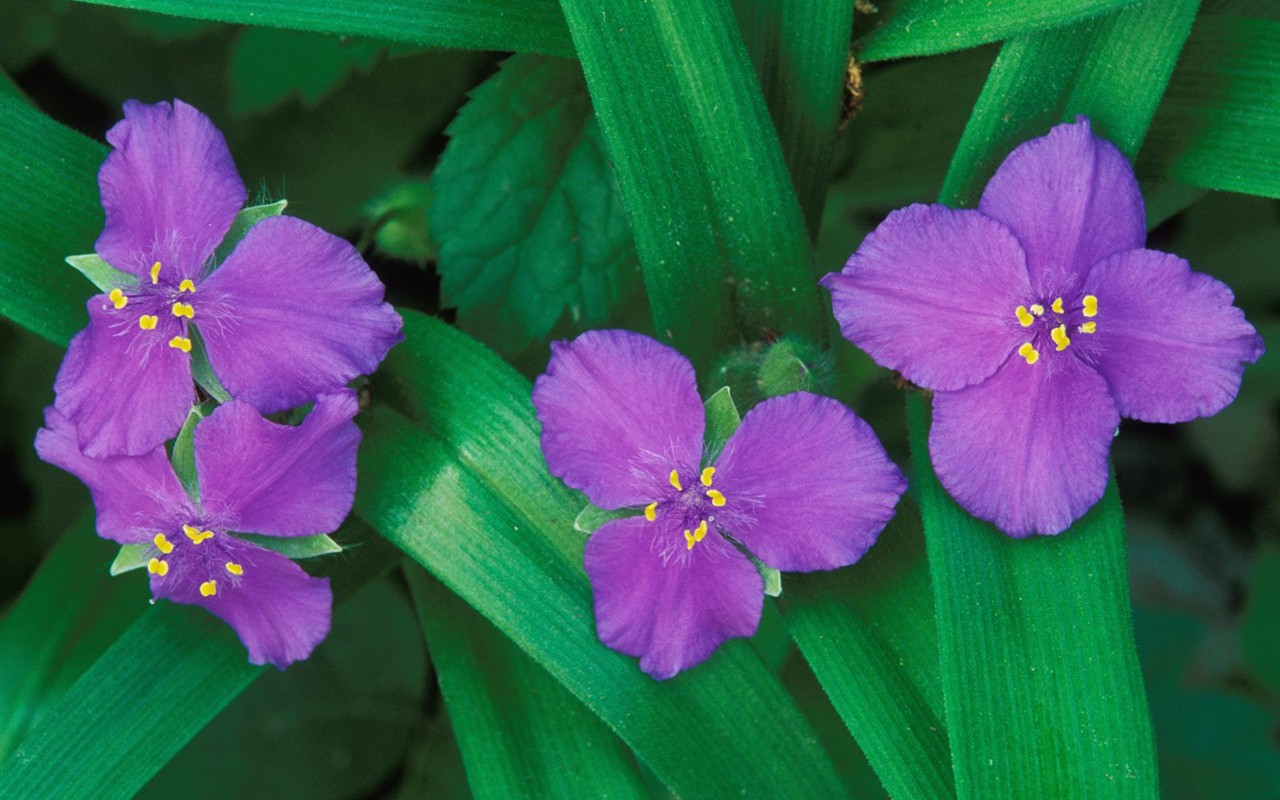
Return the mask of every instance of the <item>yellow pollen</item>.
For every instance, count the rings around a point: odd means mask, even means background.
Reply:
[[[176,317],[185,317],[188,319],[194,319],[194,309],[192,305],[187,303],[175,302],[172,306],[172,314]]]
[[[118,310],[124,308],[127,304],[128,301],[121,289],[117,288],[111,291],[108,296],[114,307]]]
[[[707,525],[706,520],[702,520],[694,531],[686,530],[684,535],[687,543],[687,549],[692,550],[694,544],[701,541],[706,537],[707,531]]]
[[[1017,353],[1024,358],[1028,364],[1035,364],[1039,359],[1039,353],[1030,342],[1022,344]]]
[[[711,499],[713,506],[722,507],[726,504],[726,500],[724,496],[720,491],[712,489],[706,493],[707,497]]]
[[[709,487],[712,485],[713,476],[716,470],[716,467],[708,467],[702,470],[700,480],[704,486]]]
[[[1042,316],[1045,312],[1043,305],[1036,303],[1038,304],[1033,304],[1030,308],[1031,312],[1036,316]]]
[[[646,506],[644,510],[644,515],[647,521],[652,522],[656,519],[656,511],[658,504],[656,501]]]
[[[190,525],[183,525],[183,533],[190,539],[192,543],[197,545],[208,539],[213,537],[213,532],[209,530],[201,531],[195,527]]]
[[[236,576],[242,576],[244,571],[242,565],[228,561],[225,565],[227,572]]]
[[[196,289],[195,285],[191,279],[184,279],[179,285],[179,290],[185,292],[195,293]]]
[[[1098,312],[1098,301],[1096,296],[1092,295],[1086,295],[1083,299],[1083,315],[1088,318],[1095,317]]]
[[[1065,323],[1060,325],[1051,330],[1051,337],[1055,343],[1057,352],[1064,350],[1070,345],[1070,340],[1067,335]]]
[[[154,544],[161,553],[166,554],[171,553],[174,548],[173,544],[169,542],[163,533],[157,533],[153,540]]]
[[[148,572],[162,577],[166,575],[169,570],[169,565],[164,561],[157,558],[152,558],[148,563]]]
[[[160,261],[156,261],[152,266],[150,270],[150,277],[152,284],[157,284],[159,275],[161,269],[161,265]]]
[[[1097,323],[1093,321],[1089,321],[1079,326],[1079,331],[1088,334],[1092,334],[1096,332]]]
[[[185,353],[190,353],[192,348],[191,339],[179,336],[174,336],[168,343],[170,347],[181,350]]]
[[[1033,324],[1034,318],[1028,311],[1026,307],[1020,305],[1015,309],[1015,313],[1020,324],[1024,327],[1028,327]]]
[[[1054,312],[1060,314],[1064,313],[1063,299],[1060,297],[1053,301],[1051,307]]]
[[[669,477],[669,483],[678,491],[683,491],[677,470],[671,470]]]
[[[139,319],[139,325],[142,330],[153,330],[156,328],[158,321],[158,317],[154,315],[142,315]]]
[[[217,585],[216,580],[211,580],[201,583],[199,589],[202,596],[209,597],[216,595],[217,589]]]

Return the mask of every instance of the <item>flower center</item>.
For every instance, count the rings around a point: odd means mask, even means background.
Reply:
[[[1041,348],[1047,351],[1050,344],[1057,353],[1066,350],[1071,344],[1069,329],[1074,333],[1091,334],[1096,333],[1097,323],[1092,319],[1098,315],[1098,300],[1095,295],[1089,294],[1082,297],[1078,306],[1067,307],[1062,297],[1055,298],[1046,310],[1045,305],[1039,302],[1026,306],[1020,305],[1015,308],[1015,317],[1021,326],[1030,330],[1031,338],[1019,347],[1017,352],[1029,365],[1036,364],[1040,359]]]
[[[678,471],[674,469],[670,472],[668,482],[674,491],[662,499],[650,503],[644,510],[645,519],[654,523],[659,512],[679,514],[682,518],[685,527],[684,534],[687,550],[691,550],[707,536],[708,524],[715,522],[714,509],[726,507],[727,501],[722,492],[711,487],[716,467],[707,467],[701,471],[698,480],[702,487],[696,487],[691,480],[687,490]]]
[[[201,596],[208,598],[216,596],[219,589],[219,578],[223,579],[234,587],[245,571],[243,566],[227,557],[226,548],[220,544],[214,531],[192,524],[182,525],[183,537],[175,537],[176,541],[172,541],[163,533],[157,533],[152,540],[156,553],[148,562],[148,572],[161,578],[166,578],[171,570],[171,562],[175,567],[175,579],[195,583]]]
[[[136,309],[143,311],[137,318],[138,328],[143,331],[156,331],[160,325],[162,315],[174,317],[179,323],[179,332],[168,341],[168,347],[189,354],[193,346],[187,333],[186,324],[194,320],[195,308],[188,295],[195,295],[197,285],[190,279],[183,279],[175,288],[171,283],[160,284],[160,277],[162,270],[161,262],[157,261],[152,266],[149,272],[151,286],[140,286],[136,292],[127,295],[120,287],[109,292],[108,298],[116,310],[124,310],[132,301]],[[171,330],[173,326],[165,326],[165,332]]]

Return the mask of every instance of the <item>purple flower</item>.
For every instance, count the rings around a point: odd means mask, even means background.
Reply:
[[[196,109],[178,100],[148,106],[132,100],[124,105],[125,118],[106,134],[113,147],[98,175],[107,223],[95,246],[98,256],[133,279],[87,301],[90,324],[72,340],[55,384],[57,410],[76,427],[79,446],[91,457],[145,454],[177,432],[195,399],[190,360],[193,324],[202,335],[213,372],[230,394],[268,413],[296,406],[373,369],[401,337],[401,319],[383,299],[383,286],[350,244],[294,217],[272,217],[257,223],[219,267],[210,260],[247,199],[221,133]]]
[[[1132,168],[1115,146],[1093,135],[1084,117],[1015,148],[986,186],[978,210],[952,210],[939,205],[914,205],[894,212],[867,237],[841,273],[824,277],[843,334],[880,364],[935,392],[930,454],[940,481],[964,508],[1014,537],[1062,532],[1101,497],[1107,481],[1109,448],[1121,416],[1152,422],[1178,422],[1218,412],[1236,397],[1244,366],[1262,355],[1264,343],[1235,306],[1229,288],[1173,255],[1146,249],[1144,206]]]
[[[246,647],[252,664],[271,663],[281,668],[306,657],[328,633],[332,598],[328,579],[311,577],[287,557],[237,537],[231,531],[293,537],[331,532],[341,524],[354,500],[356,451],[361,434],[352,420],[358,407],[354,393],[345,389],[321,395],[301,426],[289,427],[264,420],[250,404],[236,400],[221,406],[196,426],[193,445],[200,497],[189,497],[160,446],[141,456],[89,458],[78,449],[75,427],[55,408],[46,409],[46,427],[38,432],[35,446],[41,458],[76,475],[88,485],[97,511],[97,530],[101,536],[125,544],[148,544],[152,550],[148,568],[153,596],[205,608],[229,623]]]
[[[770,567],[791,571],[829,569],[853,563],[869,548],[892,515],[906,482],[867,424],[837,401],[804,392],[766,400],[747,414],[712,466],[703,451],[705,419],[691,364],[677,352],[645,336],[624,331],[592,331],[570,342],[554,342],[548,371],[535,382],[533,398],[542,427],[542,447],[551,472],[604,509],[643,508],[642,514],[607,522],[586,543],[585,566],[594,591],[598,636],[610,648],[641,658],[641,669],[662,680],[706,659],[724,639],[754,634],[762,611],[763,579],[739,543]]]

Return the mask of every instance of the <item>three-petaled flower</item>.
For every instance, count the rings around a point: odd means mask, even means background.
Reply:
[[[914,205],[893,213],[863,241],[842,272],[825,278],[843,334],[878,362],[935,393],[929,450],[939,480],[965,509],[1013,536],[1060,533],[1100,498],[1107,482],[1109,446],[1122,416],[1153,422],[1176,422],[1216,413],[1236,397],[1244,367],[1261,356],[1264,343],[1234,304],[1230,289],[1171,254],[1145,249],[1145,207],[1130,163],[1113,145],[1093,135],[1086,118],[1015,148],[986,186],[977,210],[954,210],[938,205]]]
[[[113,147],[98,175],[107,224],[95,244],[98,256],[132,278],[87,301],[90,324],[72,340],[55,384],[57,410],[76,427],[79,444],[88,456],[141,455],[176,434],[195,398],[191,362],[193,324],[203,338],[212,370],[229,393],[268,414],[298,405],[372,370],[401,337],[401,319],[383,299],[384,287],[350,243],[293,217],[270,217],[254,225],[220,266],[211,260],[247,197],[221,134],[198,110],[178,100],[149,106],[131,100],[124,105],[125,118],[106,134]]]
[[[637,508],[641,513],[604,524],[587,541],[584,560],[594,593],[598,635],[608,647],[641,658],[641,669],[662,680],[706,659],[723,640],[754,633],[762,611],[764,580],[739,544],[768,566],[787,571],[830,569],[853,563],[875,542],[905,488],[905,480],[867,424],[838,401],[804,392],[766,400],[747,414],[712,464],[704,451],[705,416],[691,364],[674,350],[647,337],[624,331],[591,331],[570,342],[555,342],[548,370],[535,382],[533,400],[542,428],[542,446],[550,471],[604,509]]]
[[[41,458],[76,475],[88,485],[97,511],[99,535],[123,544],[149,545],[148,569],[153,596],[205,608],[229,623],[247,648],[251,663],[284,666],[306,657],[328,633],[332,598],[328,578],[313,578],[285,556],[238,537],[237,532],[293,537],[332,532],[340,525],[353,504],[359,431],[353,421],[358,406],[354,393],[345,389],[321,395],[304,421],[297,428],[265,421],[249,403],[234,400],[221,406],[195,427],[193,442],[198,496],[188,496],[162,446],[142,455],[89,458],[78,447],[75,427],[55,408],[46,409],[46,427],[37,433],[36,448]]]

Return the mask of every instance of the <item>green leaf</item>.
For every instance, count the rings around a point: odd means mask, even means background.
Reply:
[[[438,244],[443,304],[458,307],[458,325],[503,353],[518,353],[534,341],[543,340],[566,310],[573,328],[583,330],[603,324],[614,307],[637,296],[639,288],[636,254],[615,177],[601,143],[579,64],[566,60],[519,55],[505,61],[497,74],[478,88],[447,130],[451,139],[432,177],[431,234]]]
[[[106,148],[57,123],[10,95],[0,95],[0,117],[6,121],[0,128],[0,174],[7,176],[0,184],[0,258],[0,313],[55,343],[64,344],[88,322],[83,303],[90,292],[72,271],[57,268],[68,253],[84,253],[91,248],[101,229],[103,217],[98,198],[96,173],[106,154]]]
[[[396,1],[371,5],[363,0],[297,0],[284,4],[267,0],[85,0],[96,3],[186,17],[342,35],[361,36],[435,47],[530,52],[567,56],[573,52],[562,16],[553,0],[422,0],[415,2]]]
[[[192,407],[173,444],[171,459],[174,469],[188,496],[195,502],[199,502],[200,492],[194,452],[194,432],[200,421],[204,419],[208,412],[203,406],[197,405]]]
[[[710,461],[714,461],[731,435],[737,428],[741,419],[729,387],[725,385],[704,402],[706,417],[705,447]]]
[[[582,567],[582,536],[571,527],[581,502],[546,473],[527,381],[482,347],[440,322],[405,311],[406,341],[394,349],[375,378],[374,394],[410,417],[377,406],[366,416],[357,512],[493,623],[612,728],[672,791],[687,799],[732,794],[835,796],[842,794],[835,773],[790,699],[749,645],[738,640],[724,644],[709,661],[668,681],[654,681],[639,671],[635,660],[607,649],[595,637],[590,588]],[[688,758],[689,742],[698,742],[698,759]],[[742,730],[751,730],[749,746],[741,737]]]
[[[869,62],[950,52],[1066,25],[1134,5],[1142,0],[1057,0],[1051,3],[1040,0],[898,0],[883,4],[877,27],[857,42],[855,48],[863,61]]]
[[[1139,167],[1143,174],[1168,175],[1177,180],[1201,188],[1252,193],[1278,199],[1280,192],[1280,105],[1275,102],[1280,93],[1280,19],[1264,20],[1205,15],[1198,18],[1142,152]]]
[[[89,254],[69,256],[64,260],[86,277],[102,292],[109,292],[113,289],[136,286],[139,278],[131,274],[116,269],[94,253]]]
[[[638,511],[634,508],[626,508],[614,510],[603,510],[589,503],[575,518],[573,524],[574,529],[585,534],[590,534],[606,523],[615,520],[637,515]]]
[[[355,39],[265,28],[250,27],[242,31],[232,47],[229,66],[230,108],[236,114],[255,113],[274,108],[296,94],[304,107],[313,107],[338,86],[353,72],[368,72],[383,49],[382,44]]]
[[[406,569],[423,630],[465,765],[472,794],[478,800],[523,797],[554,798],[639,798],[648,796],[629,751],[605,724],[484,618],[418,566]]]
[[[113,577],[144,567],[148,564],[152,553],[151,545],[143,543],[121,545],[109,568],[109,574]]]
[[[214,256],[215,263],[222,263],[240,241],[257,222],[270,217],[281,215],[288,204],[287,200],[282,199],[272,203],[248,206],[238,212],[231,226],[216,250]]]
[[[673,342],[701,369],[710,365],[716,353],[743,338],[754,341],[766,330],[795,332],[817,337],[822,330],[823,313],[808,250],[808,238],[798,202],[759,85],[726,0],[621,0],[602,13],[596,0],[563,0],[562,5],[581,61],[610,157],[615,165],[642,265],[659,338]]]
[[[327,534],[293,537],[270,536],[246,533],[235,533],[236,537],[281,554],[295,561],[343,552],[344,548]]]

